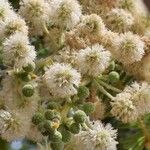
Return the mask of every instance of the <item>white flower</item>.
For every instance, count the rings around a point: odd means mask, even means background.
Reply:
[[[144,113],[149,113],[150,111],[150,86],[149,84],[145,82],[139,83],[136,82],[134,83],[130,86],[127,86],[124,90],[124,92],[130,93],[132,95],[131,100],[136,108],[137,112],[138,112],[139,116],[142,115],[146,114]]]
[[[112,115],[116,117],[118,119],[125,123],[132,122],[138,120],[136,119],[143,115],[150,112],[150,85],[149,85],[145,82],[139,83],[141,84],[134,82],[131,86],[127,86],[122,93],[121,93],[116,96],[111,104],[112,105],[112,109],[111,111]]]
[[[0,92],[0,96],[2,101],[8,112],[10,112],[11,116],[10,120],[7,120],[6,124],[3,129],[2,131],[0,131],[2,138],[6,139],[7,141],[11,141],[17,139],[24,138],[28,133],[31,125],[31,121],[33,114],[37,111],[39,98],[37,93],[36,90],[34,96],[27,98],[22,96],[22,88],[24,84],[23,82],[21,85],[20,81],[18,84],[18,79],[12,76],[6,76],[2,81],[3,88],[2,89]],[[3,125],[1,122],[1,118],[0,120],[0,128],[2,124]],[[31,84],[34,86],[36,86],[32,83],[29,84]]]
[[[15,14],[12,9],[7,0],[1,0],[0,3],[0,21],[5,21],[5,19],[10,18],[12,18]]]
[[[6,75],[3,79],[1,83],[3,87],[2,88],[0,92],[0,96],[3,103],[7,108],[8,111],[12,111],[12,110],[20,112],[20,116],[22,114],[24,116],[28,116],[28,118],[32,118],[32,115],[37,111],[38,105],[39,97],[37,93],[36,86],[37,86],[35,82],[30,82],[30,85],[31,83],[35,90],[34,96],[27,98],[22,95],[22,88],[24,85],[24,83],[18,82],[18,77],[17,79],[15,75]]]
[[[132,15],[128,12],[122,9],[121,9],[115,8],[117,9],[112,9],[107,15],[106,21],[109,28],[110,29],[117,32],[123,32],[128,31],[133,24],[134,23],[134,19]]]
[[[116,96],[111,104],[112,105],[111,114],[117,118],[117,119],[123,121],[121,122],[126,123],[134,121],[137,119],[137,115],[139,114],[137,114],[135,106],[134,106],[132,101],[130,100],[131,96],[131,94],[127,93],[121,93]]]
[[[60,64],[56,63],[49,67],[49,68],[46,72],[44,76],[44,79],[46,84],[53,96],[62,98],[69,97],[73,95],[77,94],[77,90],[76,90],[75,86],[78,87],[80,83],[80,79],[81,77],[79,73],[74,69],[71,68],[71,66],[63,64]]]
[[[21,32],[25,34],[26,35],[28,35],[28,27],[26,25],[25,21],[21,18],[18,16],[14,16],[13,18],[9,18],[4,21],[5,22],[1,21],[0,24],[0,33],[1,37],[5,37],[4,38],[9,36],[17,32]]]
[[[88,47],[85,49],[80,50],[76,57],[77,61],[76,64],[77,62],[77,67],[78,67],[82,74],[86,74],[92,76],[97,76],[101,73],[108,67],[110,59],[110,52],[105,50],[101,45],[97,44],[93,45],[92,47]]]
[[[139,36],[130,32],[126,32],[128,33],[121,34],[117,39],[114,39],[115,43],[114,41],[115,46],[116,46],[114,51],[113,52],[114,55],[118,61],[122,62],[124,64],[132,64],[132,63],[140,61],[144,55],[145,54],[144,47],[145,46],[143,41],[141,40]]]
[[[77,0],[52,0],[51,2],[50,0],[50,5],[52,8],[52,12],[51,16],[52,22],[53,23],[57,26],[63,27],[68,29],[72,29],[80,20],[80,18],[82,14],[81,10],[81,6],[79,4]]]
[[[8,65],[15,65],[13,66],[17,68],[20,69],[24,66],[28,64],[33,63],[33,62],[36,57],[36,53],[33,46],[30,45],[28,37],[22,33],[17,33],[13,35],[8,38],[3,44],[4,49],[3,51],[3,55],[4,63]]]
[[[75,64],[76,52],[73,48],[72,50],[68,45],[67,47],[64,47],[60,52],[59,50],[59,54],[54,56],[54,58],[53,58],[55,61],[64,63]]]
[[[21,6],[19,12],[25,19],[26,20],[30,23],[32,30],[30,31],[34,32],[32,31],[33,29],[35,33],[36,31],[36,34],[41,34],[43,31],[43,24],[44,24],[48,23],[49,19],[49,14],[50,16],[51,10],[49,4],[43,0],[22,0],[20,4]]]
[[[81,26],[83,31],[81,32],[85,31],[85,35],[87,31],[92,34],[102,35],[103,34],[106,32],[105,24],[104,23],[100,16],[99,16],[95,14],[93,14],[89,15],[83,16],[82,21],[80,25]]]
[[[0,110],[0,134],[4,133],[6,130],[9,124],[8,125],[9,121],[11,121],[11,117],[12,117],[10,113],[9,112],[4,110]]]
[[[94,121],[92,127],[94,129],[90,129],[87,131],[82,131],[77,135],[75,137],[75,141],[74,141],[76,145],[75,146],[76,149],[83,150],[117,150],[116,145],[119,143],[116,141],[117,135],[117,130],[114,130],[111,125],[112,124],[106,124],[105,126],[99,121]]]
[[[29,130],[30,124],[31,122],[29,118],[27,117],[29,116],[25,116],[23,115],[19,112],[12,110],[11,113],[12,116],[8,123],[8,126],[6,130],[5,131],[1,133],[1,137],[6,140],[10,142],[14,140],[21,139],[19,138],[24,138],[27,133]]]

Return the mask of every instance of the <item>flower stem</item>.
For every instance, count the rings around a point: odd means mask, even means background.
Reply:
[[[97,80],[99,81],[97,82],[106,88],[113,91],[119,93],[123,91],[119,89],[114,87],[111,85],[106,83],[101,80]]]
[[[94,83],[99,90],[101,92],[105,95],[112,100],[114,99],[114,97],[104,89],[104,87],[100,85],[98,81],[95,79],[94,78]]]

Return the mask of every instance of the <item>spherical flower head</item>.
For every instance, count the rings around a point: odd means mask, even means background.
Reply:
[[[121,93],[116,96],[111,104],[112,105],[112,109],[111,111],[112,115],[116,117],[118,119],[125,123],[133,122],[137,121],[138,118],[145,114],[150,112],[150,100],[149,102],[150,96],[150,86],[146,82],[138,83],[136,82],[131,85],[132,86],[127,86],[122,93]]]
[[[113,30],[111,31],[120,32],[124,32],[129,30],[134,23],[134,19],[132,15],[128,12],[122,9],[121,9],[115,8],[117,9],[112,9],[107,15],[106,21],[109,29]]]
[[[34,92],[34,87],[30,84],[25,85],[22,89],[22,92],[25,97],[29,97],[33,96],[33,95],[35,91]]]
[[[1,37],[4,37],[5,38],[12,35],[13,34],[17,32],[21,32],[25,34],[26,35],[28,35],[28,27],[26,25],[25,21],[21,18],[17,16],[14,16],[16,17],[6,19],[6,21],[4,22],[0,22],[1,27],[0,29],[0,33]]]
[[[51,10],[49,4],[43,0],[22,0],[20,3],[20,8],[19,13],[24,17],[27,22],[29,22],[32,27],[32,29],[38,32],[37,34],[43,32],[40,30],[43,30],[43,24],[48,23],[49,19],[49,15]]]
[[[86,121],[86,117],[87,117],[84,111],[79,110],[77,111],[76,111],[73,117],[73,118],[75,122],[81,124],[79,123],[84,123]]]
[[[5,19],[10,18],[15,15],[9,3],[7,3],[9,2],[5,0],[1,0],[0,5],[0,21],[5,21]]]
[[[123,90],[126,92],[131,94],[133,96],[130,98],[138,113],[139,118],[140,116],[150,112],[150,86],[149,84],[145,82],[139,83],[136,82],[134,83],[130,86],[128,86]]]
[[[139,36],[134,34],[130,32],[126,32],[128,33],[121,34],[116,41],[116,51],[114,51],[114,55],[118,60],[119,61],[123,63],[124,64],[131,64],[135,62],[137,62],[141,60],[145,53],[144,48],[144,43],[140,38]]]
[[[13,65],[17,68],[20,69],[24,66],[29,65],[27,64],[33,63],[36,57],[36,53],[33,46],[30,45],[29,40],[27,36],[20,32],[18,34],[18,32],[8,38],[3,44],[4,49],[3,50],[3,55],[4,63],[11,66]]]
[[[85,86],[79,86],[78,91],[78,97],[83,100],[84,100],[89,97],[90,93],[89,89]]]
[[[11,141],[16,140],[22,138],[24,138],[28,131],[30,126],[30,121],[29,117],[23,115],[17,110],[12,110],[11,113],[11,117],[8,121],[7,119],[8,126],[5,127],[7,127],[5,131],[1,133],[1,137],[6,140],[10,142]]]
[[[62,64],[56,63],[52,65],[51,65],[48,70],[47,69],[44,76],[44,80],[47,86],[54,97],[58,97],[63,98],[69,97],[73,95],[77,94],[77,88],[76,90],[75,86],[78,87],[80,83],[81,76],[76,70],[71,68],[72,67],[66,64]]]
[[[85,32],[88,32],[90,34],[96,34],[101,35],[105,33],[106,31],[105,25],[103,21],[100,16],[99,16],[95,14],[91,14],[91,15],[84,16],[82,19],[81,25],[82,31],[83,33],[84,31],[86,35],[87,33]]]
[[[88,75],[93,76],[97,76],[101,73],[108,67],[110,59],[110,55],[111,56],[109,51],[105,50],[101,45],[97,44],[93,45],[92,47],[88,47],[85,49],[80,50],[78,54],[77,55],[77,59],[76,57],[77,61],[77,66],[81,72],[81,73],[85,75],[85,74]]]
[[[5,133],[5,131],[9,125],[9,121],[11,121],[12,116],[9,112],[4,110],[0,110],[0,133],[1,135],[4,131]]]
[[[120,120],[124,123],[128,123],[134,121],[136,121],[137,117],[138,113],[137,115],[136,109],[133,103],[130,99],[131,98],[131,94],[127,93],[121,93],[116,96],[111,104],[112,105],[111,114],[119,120]]]
[[[70,132],[74,134],[78,134],[81,130],[81,125],[79,123],[75,123],[75,122],[71,124],[69,128]]]
[[[38,125],[45,120],[44,115],[40,113],[39,114],[38,112],[34,114],[32,118],[32,123],[36,125]]]
[[[72,29],[80,20],[81,14],[82,16],[81,7],[77,0],[52,0],[50,3],[51,8],[52,6],[52,11],[51,18],[53,23],[57,26],[69,29]]]
[[[83,150],[115,150],[117,149],[116,146],[118,143],[116,140],[117,136],[117,130],[114,130],[111,125],[112,124],[106,124],[105,126],[99,121],[95,121],[94,123],[93,121],[92,129],[91,129],[87,131],[83,131],[79,133],[76,137],[77,146],[79,149],[80,150],[82,146]]]

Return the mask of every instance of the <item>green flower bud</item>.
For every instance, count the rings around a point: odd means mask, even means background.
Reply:
[[[33,96],[34,92],[34,87],[32,85],[28,84],[24,86],[22,90],[23,95],[27,97],[29,97]]]
[[[109,73],[109,78],[110,82],[115,83],[118,81],[119,81],[120,77],[120,76],[117,72],[113,71]]]
[[[40,113],[36,113],[32,118],[32,123],[36,125],[37,125],[44,121],[45,120],[43,115]]]
[[[73,119],[74,119],[76,123],[84,123],[86,121],[86,117],[87,117],[84,111],[79,110],[77,111],[76,111],[73,117]]]
[[[41,122],[38,126],[38,130],[40,131],[43,136],[48,136],[49,134],[49,132],[45,129],[44,124],[44,122]]]
[[[52,142],[51,145],[52,150],[64,150],[64,146],[63,142]]]
[[[31,81],[31,77],[27,72],[23,72],[19,74],[19,77],[22,81],[27,82]]]
[[[90,102],[86,103],[82,106],[83,111],[88,115],[94,112],[95,108],[94,104]]]
[[[69,131],[64,127],[62,127],[58,130],[61,132],[62,136],[62,141],[65,143],[69,142],[71,139],[72,135],[70,131]]]
[[[78,97],[81,99],[86,99],[89,95],[89,89],[88,88],[84,86],[80,86],[78,89]]]
[[[43,56],[47,56],[48,52],[48,50],[43,48],[41,48],[38,52],[38,56],[43,57]]]
[[[116,65],[114,61],[112,61],[109,66],[109,70],[112,70],[110,71],[114,70]]]
[[[51,134],[53,134],[55,132],[55,128],[53,126],[51,121],[47,120],[44,122],[44,127],[46,131],[47,131]]]
[[[58,106],[56,102],[49,102],[47,108],[49,109],[53,109],[51,110],[56,109],[58,108]]]
[[[55,111],[54,112],[54,119],[62,120],[61,119],[61,117],[59,112]]]
[[[53,142],[61,142],[62,140],[62,135],[59,131],[55,131],[53,134],[49,135],[49,140]]]
[[[54,117],[54,111],[52,110],[47,110],[44,115],[47,120],[52,120]]]
[[[35,67],[35,64],[28,64],[28,65],[23,67],[24,71],[29,72],[30,72],[34,71]]]
[[[74,123],[70,125],[70,132],[74,134],[78,134],[79,133],[81,129],[81,125],[77,123]]]

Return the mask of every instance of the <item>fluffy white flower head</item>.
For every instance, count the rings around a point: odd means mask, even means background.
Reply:
[[[54,97],[56,96],[57,97],[64,98],[69,97],[73,95],[77,94],[77,90],[76,90],[75,86],[78,87],[80,83],[80,79],[81,77],[79,73],[74,69],[71,68],[71,66],[64,64],[60,64],[56,63],[49,67],[49,68],[46,72],[44,76],[44,79],[47,86]]]
[[[0,3],[0,21],[5,21],[5,19],[10,18],[13,16],[14,16],[14,12],[12,11],[11,7],[8,2],[7,0],[1,0]]]
[[[81,10],[81,6],[79,4],[77,0],[52,0],[50,3],[51,8],[52,6],[52,12],[51,16],[52,22],[56,25],[61,27],[63,26],[64,28],[71,29],[80,21],[80,18],[82,14]]]
[[[82,18],[81,27],[83,26],[83,31],[84,29],[86,33],[88,31],[93,34],[97,34],[100,35],[105,33],[106,31],[105,25],[103,21],[100,16],[99,16],[95,14],[93,14],[85,16]]]
[[[34,29],[36,33],[37,32],[41,33],[43,28],[43,24],[47,23],[49,20],[50,11],[51,11],[49,4],[43,0],[22,0],[20,4],[21,6],[19,12],[25,19],[26,20],[31,24],[32,28],[33,31]]]
[[[8,112],[4,110],[0,110],[0,134],[4,133],[7,128],[9,124],[7,124],[11,121],[12,115]]]
[[[17,32],[21,32],[25,34],[26,35],[28,35],[28,27],[26,25],[25,21],[21,18],[17,16],[14,16],[16,17],[6,19],[6,20],[7,21],[3,22],[4,21],[0,22],[0,27],[1,25],[0,29],[0,33],[1,37],[5,37],[4,38],[9,36]]]
[[[111,104],[112,105],[111,114],[117,118],[117,119],[122,121],[124,123],[133,122],[131,121],[136,121],[137,117],[138,114],[137,114],[135,106],[134,106],[132,101],[130,100],[131,96],[131,94],[127,93],[121,93],[116,96]]]
[[[116,145],[119,143],[116,141],[117,135],[117,130],[114,130],[111,125],[112,124],[106,124],[105,126],[99,121],[94,121],[92,127],[94,128],[87,131],[83,131],[76,136],[77,140],[76,139],[77,144],[76,142],[78,148],[84,150],[117,150]]]
[[[150,86],[146,83],[144,82],[140,84],[135,82],[131,86],[127,86],[122,93],[121,93],[116,96],[111,104],[112,104],[112,108],[111,112],[113,116],[114,116],[118,119],[125,123],[132,122],[132,121],[136,121],[138,117],[139,117],[145,114],[150,112]]]
[[[119,32],[123,32],[128,31],[133,24],[134,23],[134,19],[132,15],[128,12],[122,9],[116,9],[118,8],[114,9],[113,9],[108,13],[106,21],[108,25],[109,28],[114,31]]]
[[[139,116],[142,115],[146,114],[144,113],[149,113],[150,111],[150,86],[149,84],[145,82],[139,83],[136,82],[134,83],[130,86],[127,86],[124,91],[131,94],[132,95],[131,100],[136,108],[137,112],[138,112]]]
[[[15,110],[12,110],[11,113],[7,112],[7,114],[6,113],[4,114],[6,119],[6,114],[7,115],[7,119],[10,119],[8,120],[7,121],[8,125],[5,131],[1,133],[1,137],[6,140],[10,142],[11,141],[16,140],[21,138],[25,138],[25,134],[26,135],[28,130],[29,130],[30,123],[30,119],[28,117],[21,114]]]
[[[115,52],[114,55],[118,60],[119,61],[123,63],[124,64],[131,64],[135,62],[137,62],[141,60],[145,52],[144,49],[144,43],[140,38],[139,36],[130,32],[126,32],[128,33],[121,34],[116,41],[116,51],[113,52]]]
[[[110,59],[110,52],[105,50],[101,45],[97,44],[93,45],[92,47],[88,47],[85,49],[80,50],[76,57],[77,58],[77,62],[76,62],[78,67],[82,74],[87,74],[91,76],[97,76],[101,73],[108,67]]]
[[[20,32],[17,32],[17,33],[11,36],[3,43],[3,47],[4,47],[3,53],[4,63],[8,65],[13,65],[19,69],[25,65],[30,64],[28,63],[33,63],[34,60],[36,56],[36,53],[33,46],[30,45],[29,40],[27,36]]]

